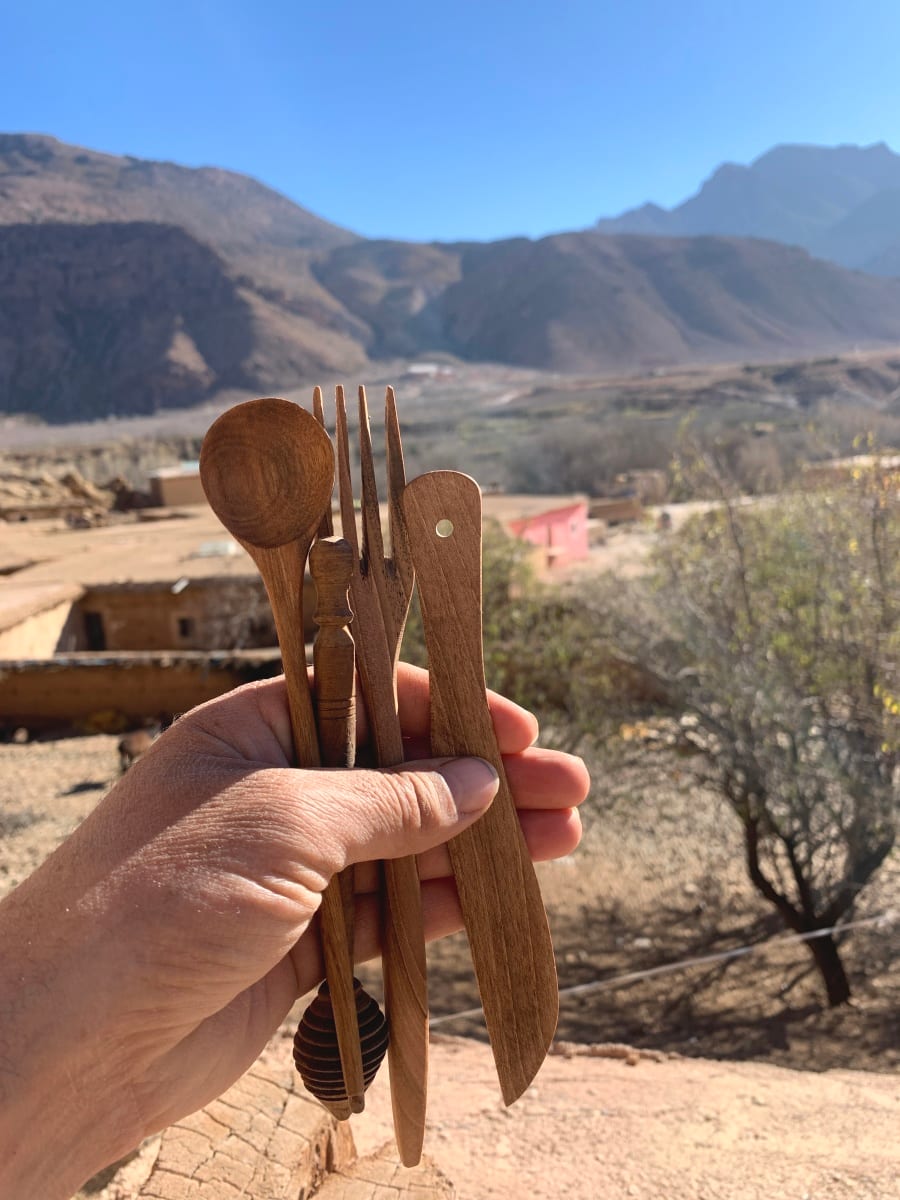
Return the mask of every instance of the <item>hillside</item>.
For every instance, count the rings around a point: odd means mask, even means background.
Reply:
[[[12,410],[36,413],[56,423],[116,414],[150,413],[156,408],[195,404],[205,395],[224,387],[272,389],[284,380],[329,368],[339,356],[353,367],[363,358],[356,345],[272,304],[245,279],[235,275],[210,247],[170,224],[125,223],[0,226],[0,390]]]
[[[0,134],[0,226],[28,223],[38,225],[62,223],[74,225],[155,222],[177,226],[212,246],[236,273],[248,275],[273,303],[313,322],[316,327],[345,331],[349,321],[327,292],[319,287],[309,271],[310,254],[357,241],[356,235],[331,224],[248,176],[216,168],[188,168],[176,164],[99,153],[36,134]]]
[[[355,241],[355,235],[323,220],[249,177],[217,168],[189,168],[170,163],[104,154],[69,145],[44,135],[0,134],[0,223],[69,221],[87,224],[108,221],[155,221],[176,224],[223,247],[255,246],[326,248]]]
[[[871,340],[894,341],[900,331],[900,283],[847,272],[799,251],[766,242],[723,238],[665,239],[635,236],[608,237],[582,232],[533,241],[519,240],[463,247],[459,253],[460,279],[447,287],[417,318],[443,330],[445,348],[469,360],[491,358],[520,365],[567,371],[592,371],[741,358],[760,359]]]
[[[757,237],[803,247],[817,255],[842,265],[884,275],[900,275],[900,157],[882,142],[868,147],[788,145],[776,146],[747,166],[731,163],[722,164],[692,197],[670,210],[651,203],[596,223],[596,230],[609,234],[635,233],[671,236],[726,235]]]
[[[0,135],[0,411],[32,414],[58,422],[197,404],[225,389],[285,392],[312,378],[339,377],[369,363],[443,352],[463,360],[555,371],[602,373],[692,363],[766,359],[900,341],[900,282],[846,270],[794,248],[750,237],[658,235],[659,209],[640,219],[652,232],[615,234],[594,230],[486,243],[432,244],[366,240],[326,222],[252,179],[213,168],[193,168],[88,152],[39,135]],[[878,210],[881,229],[891,221],[891,206],[872,198],[874,179],[831,189]],[[847,215],[838,230],[848,245],[863,237]],[[895,156],[876,155],[888,180]]]

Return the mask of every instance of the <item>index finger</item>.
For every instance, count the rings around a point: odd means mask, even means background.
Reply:
[[[428,738],[430,718],[429,676],[427,671],[406,663],[400,663],[398,669],[398,710],[404,738]],[[500,751],[504,754],[517,754],[533,745],[539,733],[538,723],[534,715],[501,695],[488,691],[488,702]],[[367,722],[364,702],[358,705],[358,734],[361,742],[367,737]]]

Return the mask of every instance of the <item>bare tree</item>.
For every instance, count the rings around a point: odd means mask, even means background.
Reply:
[[[686,735],[705,754],[723,797],[742,823],[748,878],[794,932],[817,935],[807,942],[831,1006],[846,1002],[852,990],[841,956],[839,935],[822,932],[849,920],[857,900],[895,845],[900,777],[900,499],[897,482],[875,462],[843,488],[748,505],[727,489],[709,457],[699,463],[719,490],[720,505],[668,540],[659,555],[653,586],[631,594],[619,634],[637,660],[660,679],[685,715]]]

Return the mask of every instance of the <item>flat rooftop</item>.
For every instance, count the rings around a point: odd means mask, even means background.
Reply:
[[[183,510],[156,510],[161,519],[126,519],[95,528],[71,529],[58,519],[5,524],[0,522],[0,564],[8,569],[23,561],[29,564],[0,582],[0,592],[15,586],[43,584],[76,584],[85,587],[113,584],[144,583],[229,576],[237,578],[256,575],[256,565],[205,505]]]
[[[23,583],[6,581],[0,582],[0,632],[13,628],[27,618],[57,607],[59,604],[74,603],[83,593],[83,587],[77,584],[51,583]]]
[[[587,494],[536,494],[488,493],[483,495],[483,514],[486,519],[492,519],[504,524],[516,521],[529,519],[588,503]]]
[[[135,585],[228,577],[237,579],[257,576],[256,565],[205,504],[174,509],[142,510],[141,514],[113,515],[109,524],[76,530],[58,518],[0,524],[0,613],[38,612],[67,596],[65,589]],[[507,522],[565,508],[586,501],[583,495],[532,496],[487,494],[484,498],[484,516]],[[335,531],[340,533],[340,519],[335,517]],[[387,521],[387,509],[382,505],[383,523]]]

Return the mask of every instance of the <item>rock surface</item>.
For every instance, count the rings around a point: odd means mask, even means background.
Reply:
[[[408,1195],[414,1200],[446,1200],[456,1194],[449,1180],[428,1159],[412,1170],[400,1166],[392,1143],[386,1144],[375,1153],[358,1159],[349,1124],[336,1122],[323,1108],[304,1092],[280,1041],[269,1047],[252,1069],[223,1096],[147,1142],[137,1154],[121,1165],[98,1191],[97,1181],[86,1188],[82,1196],[100,1196],[101,1200],[224,1200],[235,1195],[247,1200],[303,1200],[315,1196],[325,1200],[381,1200],[388,1195]]]
[[[408,1196],[412,1200],[450,1200],[458,1194],[451,1180],[427,1157],[415,1169],[407,1169],[398,1163],[394,1143],[387,1143],[376,1153],[359,1159],[329,1176],[316,1194],[317,1200],[386,1200],[390,1197]]]
[[[725,1063],[683,1058],[618,1046],[558,1046],[527,1093],[511,1109],[504,1108],[486,1044],[442,1037],[431,1046],[429,1115],[423,1164],[410,1172],[399,1165],[393,1145],[387,1072],[369,1089],[366,1112],[341,1127],[299,1091],[285,1062],[286,1040],[275,1041],[254,1068],[221,1099],[162,1134],[90,1196],[105,1200],[220,1200],[233,1195],[250,1200],[384,1200],[408,1196],[413,1200],[519,1200],[635,1200],[896,1200],[900,1195],[900,1091],[896,1078],[851,1071],[804,1073],[757,1063]]]
[[[52,224],[4,225],[0,223],[0,390],[14,410],[35,413],[56,422],[121,413],[152,413],[157,408],[199,403],[210,391],[228,387],[261,388],[297,378],[332,361],[337,350],[322,330],[321,349],[305,341],[306,324],[298,315],[273,305],[207,245],[175,226],[150,223]],[[351,364],[361,359],[360,351],[347,345]]]
[[[535,1083],[513,1107],[504,1109],[488,1046],[471,1040],[442,1038],[431,1045],[428,1124],[424,1149],[451,1179],[461,1200],[600,1200],[898,1200],[900,1196],[900,1089],[897,1078],[853,1071],[800,1072],[758,1063],[715,1062],[631,1050],[620,1046],[567,1046],[547,1059]],[[366,1154],[390,1135],[390,1103],[386,1077],[380,1077],[369,1091],[366,1112],[352,1123],[359,1153]]]

